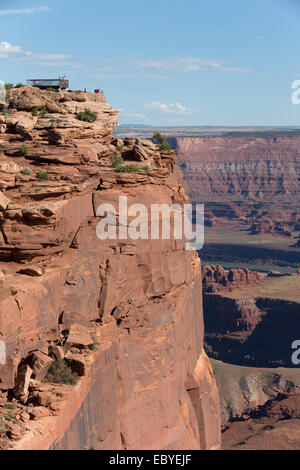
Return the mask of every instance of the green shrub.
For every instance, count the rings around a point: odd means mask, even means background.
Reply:
[[[32,111],[32,116],[37,116],[42,117],[49,113],[48,112],[47,107],[45,105],[40,108],[34,108]]]
[[[99,343],[96,341],[94,342],[87,347],[92,351],[95,351],[99,349]]]
[[[121,165],[117,166],[114,170],[116,172],[134,172],[136,173],[145,172],[149,171],[149,167],[147,166],[140,167],[135,164],[127,164],[125,165]]]
[[[23,155],[28,155],[29,151],[29,149],[27,145],[23,145],[20,149],[20,154]]]
[[[71,368],[68,365],[66,361],[62,359],[58,359],[52,364],[47,376],[48,381],[53,383],[68,384],[74,385],[77,383],[78,377],[77,373],[73,372]]]
[[[11,421],[15,419],[15,416],[13,412],[11,411],[10,411],[4,416],[6,420],[7,421]]]
[[[112,154],[110,158],[113,168],[115,168],[124,163],[124,159],[120,156],[116,154]]]
[[[22,83],[17,83],[15,87],[15,88],[19,88],[24,86],[24,84]]]
[[[33,171],[32,169],[28,167],[24,167],[21,172],[23,175],[30,175],[34,172]]]
[[[92,112],[89,108],[85,108],[85,110],[78,113],[78,119],[84,121],[88,122],[92,122],[96,121],[98,116],[96,112]]]
[[[0,146],[0,155],[4,154],[4,148]]]
[[[11,95],[10,97],[10,93],[11,89],[15,86],[13,84],[9,83],[5,83],[6,97],[6,102],[9,103],[10,101]]]
[[[56,90],[52,87],[49,87],[45,90],[49,92],[53,92]]]
[[[16,404],[9,402],[5,404],[4,407],[4,408],[12,410],[16,408]]]
[[[165,137],[163,137],[161,133],[158,132],[153,135],[153,139],[158,141],[159,143],[160,141],[160,149],[163,151],[171,152],[171,148],[167,141]]]
[[[46,115],[47,113],[48,115],[48,111],[45,105],[41,107],[39,115],[42,117]]]
[[[41,181],[46,181],[50,179],[50,178],[47,172],[39,171],[37,171],[36,174],[37,179],[39,179]]]
[[[141,169],[143,172],[147,172],[151,170],[150,169],[148,165],[144,165],[146,166],[142,166]]]
[[[6,269],[1,269],[2,272],[5,276],[7,272]]]

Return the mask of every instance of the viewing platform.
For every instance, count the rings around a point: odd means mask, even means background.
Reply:
[[[61,90],[69,88],[69,80],[63,79],[65,78],[59,79],[61,78],[57,79],[33,79],[27,80],[27,85],[29,85],[37,87],[41,89],[53,88],[53,89],[57,90],[61,89]]]

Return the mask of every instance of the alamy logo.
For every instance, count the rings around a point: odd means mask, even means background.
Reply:
[[[296,350],[294,352],[292,355],[291,359],[293,364],[296,365],[300,365],[300,340],[295,340],[292,344],[291,348]]]
[[[2,365],[6,364],[6,347],[5,343],[1,340],[0,341],[0,366],[2,363]]]
[[[4,82],[0,80],[0,104],[5,104],[6,102],[6,93],[5,84]]]
[[[172,239],[185,241],[185,250],[191,250],[195,249],[198,250],[202,249],[204,242],[204,204],[175,204],[171,205],[165,204],[150,204],[150,207],[140,203],[131,204],[128,208],[128,200],[127,196],[119,196],[119,204],[117,208],[112,204],[106,203],[98,206],[96,213],[97,217],[101,218],[96,229],[97,237],[101,240],[136,240],[140,239],[145,240],[168,240]]]
[[[292,103],[296,105],[300,104],[300,80],[294,80],[292,83],[292,84],[291,88],[295,90],[292,94],[291,97]]]

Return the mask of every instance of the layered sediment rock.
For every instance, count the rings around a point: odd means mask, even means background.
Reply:
[[[203,290],[206,292],[216,292],[221,291],[230,290],[247,286],[253,286],[261,284],[264,278],[263,275],[255,271],[253,271],[247,268],[241,269],[231,269],[227,271],[221,266],[204,266],[202,271],[203,281]]]
[[[292,361],[292,343],[300,337],[300,332],[298,319],[300,308],[299,302],[268,298],[257,297],[239,298],[230,298],[220,294],[204,293],[205,335],[206,350],[211,357],[233,364],[256,367],[298,367]]]
[[[117,122],[117,112],[106,103],[104,96],[78,92],[43,92],[30,87],[12,90],[9,114],[3,118],[5,131],[1,136],[4,153],[0,160],[6,164],[0,167],[1,204],[0,267],[4,272],[0,302],[0,335],[6,346],[7,364],[0,366],[0,388],[14,390],[14,378],[19,374],[18,389],[31,406],[26,432],[15,447],[23,449],[171,449],[214,449],[220,446],[220,415],[217,389],[210,365],[203,348],[203,331],[200,260],[194,251],[185,251],[184,240],[98,239],[96,231],[100,219],[98,207],[104,203],[117,207],[116,219],[109,225],[112,229],[120,226],[119,196],[127,196],[128,204],[139,203],[143,205],[185,203],[187,198],[177,167],[176,155],[160,152],[158,147],[147,141],[113,139],[111,133]],[[56,385],[48,391],[45,377],[51,365],[48,359],[64,361],[81,377],[77,385]],[[78,113],[87,108],[97,114],[95,123],[78,120]],[[124,167],[112,169],[111,155],[123,156]],[[21,371],[27,370],[35,371],[33,380],[43,384],[21,380]],[[90,334],[96,335],[98,346],[95,351],[89,351]],[[81,325],[92,330],[83,332]]]
[[[179,160],[191,199],[196,202],[206,203],[206,224],[210,226],[225,219],[228,225],[228,218],[231,224],[238,223],[247,226],[254,233],[272,233],[277,236],[290,236],[292,230],[296,230],[299,224],[297,210],[300,205],[298,182],[300,175],[299,157],[300,153],[300,140],[299,136],[276,135],[268,136],[236,136],[189,138],[178,138],[177,143]],[[289,205],[292,198],[293,206]]]

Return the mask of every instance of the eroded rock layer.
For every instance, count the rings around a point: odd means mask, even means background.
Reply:
[[[191,138],[177,138],[178,156],[191,199],[196,202],[206,203],[206,225],[211,226],[224,219],[232,224],[238,222],[247,226],[253,234],[267,233],[290,238],[292,230],[298,230],[300,201],[299,196],[300,158],[300,136],[279,135],[259,136],[235,136]]]
[[[96,231],[99,220],[97,209],[102,204],[113,204],[117,209],[117,218],[110,225],[119,227],[118,196],[127,196],[128,203],[159,204],[185,203],[187,196],[178,173],[175,153],[163,153],[151,141],[128,139],[113,139],[111,133],[117,122],[117,113],[105,101],[104,96],[78,92],[45,92],[28,87],[11,90],[10,107],[1,118],[0,215],[0,257],[1,261],[0,338],[6,345],[7,363],[0,366],[0,386],[3,396],[22,407],[20,412],[30,416],[25,425],[9,432],[16,437],[15,449],[212,449],[220,447],[220,414],[217,388],[208,359],[203,349],[203,331],[200,260],[195,252],[185,250],[184,240],[140,240],[98,239]],[[64,361],[80,376],[77,385],[55,385],[49,388],[46,383],[51,366],[58,360]],[[77,118],[87,109],[96,114],[96,121],[88,122]],[[112,156],[123,158],[124,165],[114,164]]]

